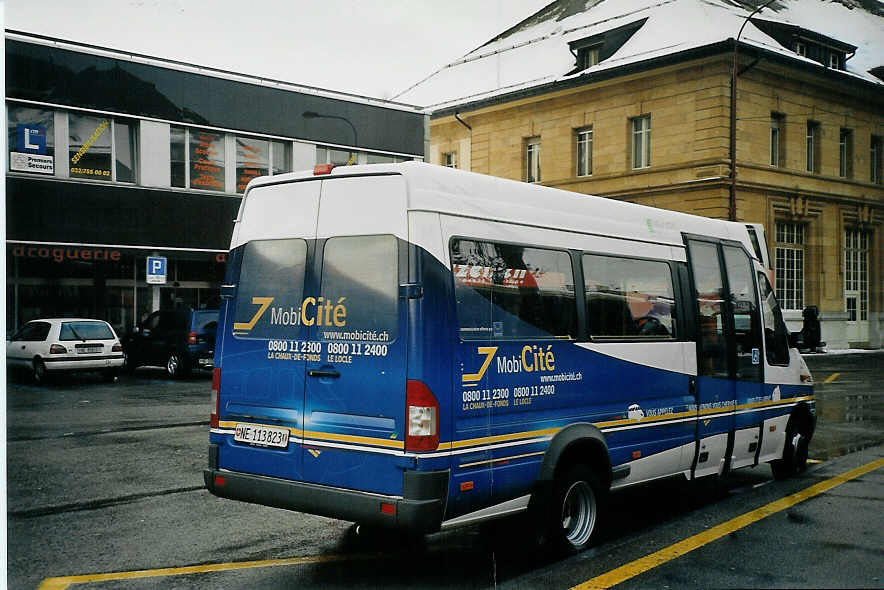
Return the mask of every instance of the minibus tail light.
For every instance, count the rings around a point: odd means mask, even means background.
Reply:
[[[210,428],[217,428],[219,425],[219,409],[220,387],[221,371],[220,367],[216,367],[213,369],[212,388],[214,400],[214,411],[210,416]]]
[[[407,426],[405,446],[406,451],[424,451],[435,450],[439,444],[439,405],[437,399],[425,384],[417,380],[408,380],[406,388],[406,416]]]

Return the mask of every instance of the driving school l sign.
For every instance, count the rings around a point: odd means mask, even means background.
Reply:
[[[147,257],[146,278],[146,282],[149,284],[166,284],[167,280],[167,258],[163,257]]]

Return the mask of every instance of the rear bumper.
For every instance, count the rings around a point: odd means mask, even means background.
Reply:
[[[121,355],[94,357],[64,357],[58,358],[48,357],[43,359],[47,371],[53,372],[70,371],[94,371],[118,369],[122,367],[123,363],[123,356]]]
[[[389,496],[258,475],[226,471],[211,467],[204,470],[204,479],[207,489],[216,496],[339,519],[369,525],[380,526],[418,533],[429,533],[438,531],[442,522],[448,479],[448,471],[422,472],[404,471],[405,497]],[[382,511],[382,505],[388,505],[386,511]]]

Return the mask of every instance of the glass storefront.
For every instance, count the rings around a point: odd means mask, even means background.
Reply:
[[[200,252],[153,252],[139,250],[76,246],[78,247],[15,243],[7,245],[7,336],[31,319],[55,317],[83,317],[107,320],[120,335],[128,333],[136,323],[155,310],[181,308],[210,309],[220,306],[219,287],[224,275],[225,254]],[[146,284],[146,257],[158,254],[167,258],[167,283],[163,285]]]

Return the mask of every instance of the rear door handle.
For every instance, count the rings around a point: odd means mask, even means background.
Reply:
[[[323,378],[321,377],[334,378],[340,378],[340,373],[336,370],[322,370],[312,369],[307,372],[310,377],[316,377]]]

